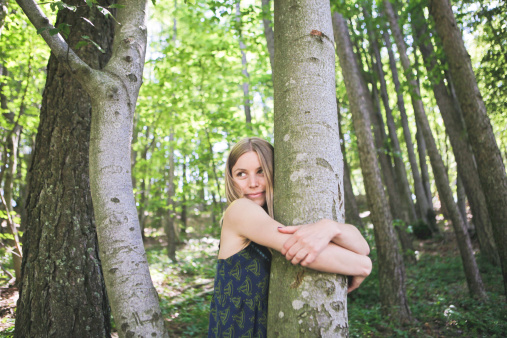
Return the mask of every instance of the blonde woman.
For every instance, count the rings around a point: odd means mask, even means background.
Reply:
[[[236,144],[232,149],[227,160],[225,177],[226,193],[229,206],[224,213],[214,290],[211,308],[208,337],[266,336],[269,277],[271,258],[270,249],[278,251],[294,264],[298,264],[320,271],[345,275],[353,277],[348,292],[354,290],[371,271],[371,261],[367,256],[369,252],[369,246],[358,230],[354,226],[324,219],[315,223],[298,226],[284,226],[273,219],[273,147],[267,141],[257,138],[245,138]]]

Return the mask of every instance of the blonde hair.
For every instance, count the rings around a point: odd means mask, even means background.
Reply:
[[[242,192],[234,183],[232,175],[232,169],[240,157],[247,152],[254,151],[258,155],[266,182],[266,187],[265,191],[266,199],[266,204],[265,208],[268,214],[273,218],[273,173],[274,163],[273,159],[274,155],[273,146],[268,142],[262,139],[255,137],[245,138],[234,145],[230,152],[226,162],[225,179],[225,185],[227,201],[229,204],[243,196]]]

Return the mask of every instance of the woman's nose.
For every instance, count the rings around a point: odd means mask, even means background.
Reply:
[[[249,182],[249,186],[252,187],[257,187],[259,185],[257,177],[254,175],[250,177]]]

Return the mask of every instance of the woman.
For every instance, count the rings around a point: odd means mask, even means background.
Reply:
[[[369,247],[366,241],[354,226],[327,220],[322,220],[312,224],[285,227],[273,219],[273,147],[267,142],[258,138],[246,138],[237,143],[232,149],[227,160],[225,181],[227,198],[229,205],[224,213],[214,292],[211,308],[208,337],[213,337],[266,336],[267,318],[267,305],[271,256],[269,249],[277,250],[294,264],[300,264],[319,271],[341,274],[353,277],[349,292],[358,287],[371,270],[371,261],[368,257]]]

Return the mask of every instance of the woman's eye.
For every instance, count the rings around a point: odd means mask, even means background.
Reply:
[[[244,172],[240,172],[236,174],[237,177],[241,177],[240,178],[245,176],[245,173]]]
[[[264,171],[262,169],[258,171],[258,175],[259,174],[263,175],[264,173]]]

